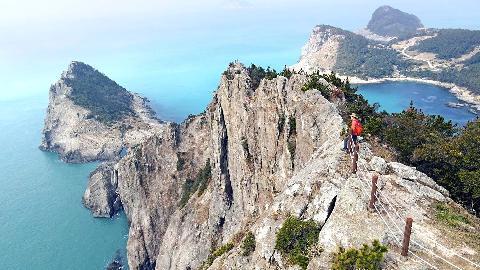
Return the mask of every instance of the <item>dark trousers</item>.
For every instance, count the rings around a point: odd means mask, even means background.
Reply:
[[[348,142],[351,136],[353,142],[356,144],[358,140],[358,136],[353,134],[351,134],[345,138],[344,141],[344,150],[348,150]]]

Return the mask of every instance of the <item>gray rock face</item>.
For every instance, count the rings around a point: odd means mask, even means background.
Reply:
[[[372,32],[381,36],[404,37],[416,33],[418,29],[424,27],[419,18],[412,14],[409,14],[396,9],[389,6],[381,6],[373,13],[371,19],[366,27]]]
[[[383,158],[377,157],[376,156],[372,158],[369,163],[371,170],[378,172],[380,174],[385,174],[388,166],[386,162]]]
[[[99,160],[111,160],[119,155],[123,148],[138,144],[148,137],[161,132],[163,125],[155,117],[146,100],[137,95],[130,93],[105,76],[88,65],[78,62],[72,62],[67,70],[62,75],[59,81],[52,85],[50,89],[48,106],[40,149],[57,152],[62,160],[75,163]]]
[[[118,170],[114,168],[114,163],[104,163],[90,174],[89,183],[82,199],[83,204],[92,211],[93,216],[98,217],[111,217],[123,208],[119,197],[117,193],[118,181]]]
[[[313,29],[308,41],[302,48],[301,55],[299,62],[292,67],[296,70],[301,70],[309,72],[318,70],[324,72],[328,72],[334,69],[337,60],[339,47],[350,33],[342,29],[326,25],[318,25]]]
[[[300,91],[307,78],[303,75],[294,75],[289,79],[280,76],[271,80],[264,79],[256,89],[252,88],[249,71],[240,64],[232,64],[222,78],[219,87],[205,113],[190,118],[180,125],[168,124],[160,134],[152,137],[135,147],[115,165],[118,170],[118,192],[130,224],[127,248],[129,268],[134,269],[198,269],[207,258],[211,251],[229,242],[234,243],[234,248],[213,261],[209,269],[292,269],[275,249],[276,232],[290,213],[323,224],[318,243],[325,251],[313,257],[307,269],[329,269],[332,255],[340,245],[357,247],[376,238],[394,249],[388,255],[387,268],[424,269],[420,261],[402,259],[395,250],[395,240],[402,232],[392,232],[383,224],[384,212],[373,212],[367,208],[372,173],[369,169],[372,164],[380,169],[379,190],[382,195],[378,208],[389,202],[389,211],[394,211],[402,216],[413,216],[418,230],[424,233],[414,235],[415,239],[432,249],[437,247],[427,239],[433,238],[438,243],[448,245],[448,240],[437,229],[427,213],[435,203],[448,201],[447,193],[430,179],[412,168],[396,163],[385,164],[371,154],[368,144],[362,144],[357,176],[349,173],[348,157],[340,150],[342,145],[340,134],[344,124],[335,105],[324,99],[318,91]],[[249,230],[256,238],[256,250],[248,257],[243,256],[238,240]],[[210,177],[202,178],[205,174],[206,163],[211,165]],[[402,220],[396,220],[392,227],[401,226]],[[426,258],[430,258],[428,254],[421,254]]]

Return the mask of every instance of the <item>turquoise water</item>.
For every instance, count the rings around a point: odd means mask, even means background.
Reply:
[[[0,102],[0,140],[2,144],[0,150],[0,269],[102,269],[115,254],[116,250],[125,248],[128,230],[126,216],[120,215],[112,219],[94,219],[81,203],[81,198],[85,189],[89,173],[95,168],[96,164],[71,165],[61,162],[55,154],[42,152],[38,148],[45,110],[47,104],[45,99],[33,98],[19,101]]]
[[[401,112],[409,106],[411,100],[414,102],[414,106],[429,114],[442,115],[447,119],[459,124],[463,124],[475,118],[476,114],[472,113],[467,106],[459,108],[452,108],[446,105],[450,102],[463,103],[446,89],[435,85],[412,82],[383,82],[385,83],[364,84],[358,85],[359,93],[363,95],[370,103],[377,102],[381,105],[380,110],[385,110],[390,113]]]

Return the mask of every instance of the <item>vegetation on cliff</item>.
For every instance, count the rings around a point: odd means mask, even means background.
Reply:
[[[242,255],[244,256],[248,256],[254,251],[256,246],[256,242],[255,237],[253,233],[249,231],[245,237],[242,242],[242,247],[241,245],[242,251]]]
[[[419,42],[414,46],[411,49],[422,52],[426,52],[435,53],[439,59],[446,59],[457,58],[471,51],[480,44],[480,30],[452,29],[441,29],[437,31],[436,36]]]
[[[255,89],[259,86],[260,83],[263,78],[266,78],[270,80],[277,77],[278,74],[275,69],[270,69],[272,68],[268,67],[265,69],[260,66],[256,66],[255,64],[251,64],[251,66],[247,68],[247,70],[251,79],[252,88]]]
[[[120,120],[126,116],[135,114],[132,107],[133,98],[132,94],[112,80],[90,66],[79,62],[73,62],[71,69],[71,73],[73,77],[70,76],[63,78],[64,83],[71,88],[70,97],[74,103],[91,111],[92,117],[104,123],[108,124]]]
[[[413,64],[408,60],[403,59],[398,52],[384,45],[373,42],[360,35],[349,32],[345,32],[343,41],[341,41],[337,54],[337,60],[334,67],[335,71],[343,74],[347,74],[364,78],[369,77],[378,78],[392,76],[395,67],[400,70],[408,69]]]
[[[334,254],[334,257],[332,263],[332,269],[335,270],[364,269],[369,270],[374,270],[381,269],[381,263],[383,262],[385,253],[388,251],[387,247],[380,244],[379,240],[374,240],[371,246],[364,244],[360,249],[352,248],[347,249],[340,247],[338,252]]]
[[[275,247],[287,260],[290,264],[299,265],[302,269],[306,269],[310,261],[309,254],[310,249],[317,243],[320,231],[320,227],[312,220],[305,221],[290,215],[285,221],[277,233],[276,243]]]
[[[208,269],[211,266],[215,260],[217,258],[221,256],[234,248],[234,244],[230,242],[226,244],[225,244],[213,251],[212,252],[204,262],[199,269],[204,270]]]
[[[205,166],[199,171],[194,179],[186,179],[183,185],[182,190],[182,196],[178,205],[182,208],[187,204],[192,194],[194,194],[198,189],[198,196],[201,196],[208,186],[208,184],[212,177],[210,160],[207,160]]]

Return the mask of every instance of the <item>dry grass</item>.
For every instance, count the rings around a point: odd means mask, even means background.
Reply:
[[[397,156],[394,150],[390,147],[389,147],[385,144],[381,143],[379,139],[375,137],[367,138],[367,142],[371,145],[371,150],[373,154],[380,157],[384,159],[388,162],[392,162],[397,161]]]

